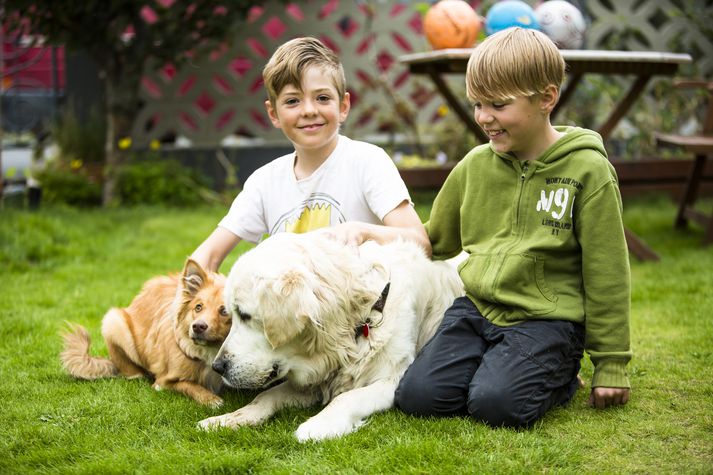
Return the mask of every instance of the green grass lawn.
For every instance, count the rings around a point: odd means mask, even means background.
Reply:
[[[529,430],[493,429],[465,418],[423,419],[408,417],[395,410],[373,416],[360,431],[341,439],[318,443],[299,444],[292,434],[301,421],[319,410],[287,410],[261,427],[205,433],[194,428],[197,420],[245,405],[254,394],[228,393],[224,410],[207,409],[176,393],[154,391],[146,381],[114,379],[91,382],[75,381],[64,373],[57,358],[62,346],[58,333],[66,320],[86,325],[93,337],[95,354],[107,355],[100,333],[101,318],[110,306],[126,306],[149,277],[181,269],[184,259],[214,227],[227,208],[211,207],[187,210],[147,208],[105,210],[43,209],[37,212],[0,210],[0,473],[395,473],[713,473],[713,248],[701,248],[702,229],[687,233],[671,229],[676,207],[666,199],[649,199],[626,202],[625,223],[662,255],[659,263],[642,263],[633,258],[632,339],[634,358],[629,366],[633,389],[631,401],[626,407],[598,411],[585,406],[588,389],[579,391],[571,406],[554,410]],[[432,194],[417,194],[418,212],[425,218]],[[224,264],[223,272],[250,246],[241,245]],[[591,363],[584,362],[582,373],[587,381],[591,376]]]

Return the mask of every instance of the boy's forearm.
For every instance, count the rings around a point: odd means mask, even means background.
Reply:
[[[381,244],[385,244],[393,241],[399,238],[417,243],[423,248],[427,256],[430,257],[432,253],[431,243],[423,225],[411,227],[403,227],[380,225],[370,224],[366,224],[366,233],[369,239],[373,240]]]
[[[218,228],[192,253],[191,258],[208,271],[214,272],[218,272],[221,264],[230,252],[240,241],[239,237],[222,228]]]

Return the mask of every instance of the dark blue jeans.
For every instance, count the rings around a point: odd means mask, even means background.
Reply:
[[[578,388],[577,376],[584,347],[584,329],[582,325],[560,320],[533,320],[507,327],[497,326],[485,319],[467,296],[456,300],[446,312],[442,322],[433,338],[427,343],[406,372],[396,391],[396,406],[408,414],[427,416],[469,415],[490,425],[520,427],[528,426],[543,416],[551,407],[568,403]]]

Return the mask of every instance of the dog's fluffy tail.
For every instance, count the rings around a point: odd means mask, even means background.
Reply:
[[[91,380],[115,376],[118,374],[118,369],[111,360],[104,358],[94,357],[89,354],[91,340],[88,331],[83,327],[79,325],[69,324],[67,330],[62,334],[64,341],[64,351],[59,355],[63,366],[68,373],[74,377],[82,379]]]

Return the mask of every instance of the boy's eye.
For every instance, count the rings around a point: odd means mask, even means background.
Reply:
[[[294,98],[288,98],[284,100],[284,104],[287,105],[295,105],[299,102],[298,99]]]
[[[493,103],[492,106],[496,109],[502,109],[507,104],[503,103]]]
[[[331,100],[331,97],[327,95],[321,95],[317,97],[317,100],[320,102],[327,102]]]

